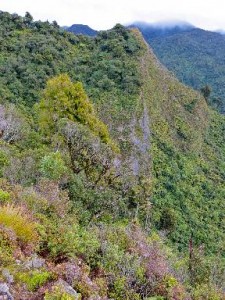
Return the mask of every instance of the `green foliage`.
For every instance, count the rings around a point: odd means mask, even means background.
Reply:
[[[93,105],[89,101],[86,95],[80,82],[72,83],[70,79],[67,74],[63,74],[48,81],[46,89],[44,91],[43,97],[38,106],[39,118],[39,123],[42,130],[49,135],[55,132],[55,126],[57,122],[61,119],[65,118],[74,122],[77,122],[88,126],[95,134],[101,138],[103,142],[108,143],[110,139],[108,131],[106,125],[98,119],[95,115]]]
[[[60,287],[56,286],[55,286],[51,292],[47,291],[45,294],[44,300],[80,300],[79,294],[76,298],[73,296],[72,296],[69,294],[61,291]]]
[[[151,198],[152,208],[152,221],[158,229],[163,229],[163,225],[170,218],[168,214],[171,212],[171,224],[173,228],[168,232],[168,236],[173,243],[175,242],[180,250],[186,249],[192,230],[195,245],[204,244],[208,253],[216,252],[215,239],[221,244],[223,239],[221,229],[224,225],[223,218],[217,207],[223,207],[224,187],[223,189],[224,175],[224,117],[211,111],[207,108],[203,98],[197,93],[182,85],[164,70],[163,76],[166,78],[163,89],[161,80],[163,71],[158,69],[157,62],[146,57],[143,73],[151,69],[151,78],[144,81],[143,89],[144,97],[151,96],[146,104],[148,108],[148,112],[151,117],[151,148],[153,187]],[[187,112],[187,106],[195,101],[195,106]]]
[[[88,180],[96,185],[104,178],[106,180],[110,177],[112,166],[113,168],[112,161],[115,155],[113,150],[117,148],[113,144],[107,145],[102,142],[100,138],[95,136],[89,129],[82,125],[64,120],[59,124],[59,132],[63,138],[68,148],[68,154],[70,158],[71,168],[75,175],[84,172]]]
[[[9,159],[7,155],[4,151],[0,150],[0,175],[2,178],[3,174],[4,167],[8,165],[9,163]]]
[[[47,79],[62,73],[68,73],[72,79],[82,81],[87,89],[88,94],[97,101],[104,97],[108,101],[118,101],[115,104],[121,108],[122,101],[124,106],[131,106],[134,101],[133,92],[137,94],[140,83],[137,72],[136,63],[131,58],[136,57],[140,49],[140,45],[131,33],[121,26],[118,26],[107,32],[102,32],[94,39],[81,36],[76,36],[61,29],[53,23],[45,22],[32,22],[31,18],[21,17],[17,15],[13,16],[5,12],[1,12],[0,17],[0,34],[1,46],[0,67],[1,73],[6,75],[0,81],[0,98],[16,103],[25,103],[31,106],[41,98],[41,91],[45,86]],[[116,100],[117,96],[121,96],[121,102]],[[103,96],[102,92],[107,92]]]
[[[22,282],[26,284],[29,291],[34,291],[45,284],[48,281],[52,278],[52,274],[49,272],[36,270],[28,273],[20,273],[16,275],[18,281]]]
[[[22,208],[11,205],[5,205],[1,207],[0,212],[0,225],[4,226],[13,230],[15,233],[19,241],[23,243],[28,244],[26,243],[36,244],[38,240],[37,228],[37,224],[33,221],[30,218]]]
[[[225,42],[224,35],[216,32],[212,32],[193,27],[181,28],[178,25],[171,29],[167,28],[161,29],[144,27],[140,25],[139,27],[146,40],[153,49],[160,61],[171,71],[175,74],[180,81],[200,91],[204,92],[208,103],[222,112],[224,112],[224,99],[225,91],[223,81],[224,83],[225,69],[225,61],[223,53],[225,48]],[[218,46],[216,52],[214,45]]]
[[[126,296],[127,292],[126,283],[126,279],[125,277],[123,278],[118,278],[114,283],[113,291],[110,293],[110,297],[112,297],[114,299],[118,300],[122,299],[127,298]]]
[[[86,229],[80,226],[76,223],[75,218],[71,216],[70,220],[66,220],[58,225],[58,220],[54,218],[51,221],[43,218],[43,229],[40,234],[40,253],[48,253],[51,258],[56,261],[61,259],[74,258],[76,255],[83,254],[88,262],[90,263],[97,251],[99,247],[99,242],[94,232]]]
[[[1,226],[0,229],[0,267],[5,266],[11,265],[14,261],[13,256],[13,252],[16,248],[16,243],[14,234],[8,229]]]
[[[40,170],[43,176],[49,179],[54,180],[58,180],[63,177],[62,176],[66,174],[67,170],[67,169],[63,160],[61,156],[60,152],[53,152],[55,153],[51,153],[48,155],[44,156],[40,163]]]
[[[223,298],[223,296],[219,291],[215,290],[215,288],[211,286],[205,285],[207,284],[204,284],[197,286],[196,291],[195,289],[192,295],[192,299],[195,300],[202,300],[206,299],[211,300],[222,300]]]
[[[0,203],[2,204],[3,202],[3,204],[10,201],[10,194],[8,192],[4,191],[1,189],[0,190]]]
[[[210,265],[208,261],[206,259],[203,254],[203,251],[200,249],[193,249],[191,253],[191,256],[189,260],[189,267],[190,281],[193,286],[197,286],[205,283],[209,283],[210,279]]]
[[[174,210],[170,208],[164,208],[166,209],[162,209],[160,221],[159,227],[163,230],[168,230],[170,231],[175,229],[176,225],[176,214],[175,210]]]
[[[190,299],[189,292],[198,297],[220,294],[219,289],[223,287],[223,238],[224,226],[223,205],[224,195],[225,118],[208,108],[202,96],[181,84],[159,65],[137,31],[130,31],[118,24],[111,30],[99,33],[95,38],[77,37],[58,28],[56,23],[34,22],[29,14],[23,17],[0,12],[0,70],[2,75],[0,81],[1,115],[2,137],[0,155],[0,194],[3,203],[0,209],[0,268],[6,267],[15,277],[15,282],[11,284],[13,296],[17,299],[17,290],[21,292],[20,299],[30,297],[52,299],[70,299],[69,295],[57,289],[57,280],[62,279],[81,293],[83,298],[87,297],[138,300],[148,297],[167,299]],[[35,260],[44,259],[45,263],[40,271],[25,270],[26,263],[34,253]],[[191,236],[194,249],[199,245],[204,251],[188,260],[188,247]],[[112,139],[122,148],[120,154]],[[24,295],[26,288],[24,282],[27,286],[31,295]],[[31,106],[41,98],[41,103]],[[7,100],[18,105],[6,104]],[[201,291],[205,284],[207,292]],[[164,243],[159,236],[164,236]]]
[[[1,47],[0,70],[6,75],[5,78],[1,78],[0,85],[0,92],[1,98],[16,103],[26,102],[30,106],[40,98],[40,91],[44,88],[47,78],[57,74],[64,70],[68,70],[75,53],[73,44],[78,40],[70,34],[63,31],[48,22],[34,22],[29,18],[25,17],[23,18],[17,15],[11,15],[7,13],[1,12],[0,16],[1,32],[0,30]],[[8,51],[12,54],[7,55]]]

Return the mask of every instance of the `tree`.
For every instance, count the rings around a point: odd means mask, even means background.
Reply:
[[[71,121],[79,123],[85,125],[97,136],[105,143],[111,143],[107,127],[96,115],[93,106],[89,100],[84,90],[81,82],[73,83],[67,74],[62,74],[60,75],[48,80],[47,85],[43,93],[43,97],[41,100],[39,105],[37,105],[39,118],[39,123],[40,127],[44,133],[48,135],[51,135],[57,131],[56,125],[59,120],[65,118]]]
[[[204,97],[207,102],[208,100],[210,95],[212,90],[211,91],[211,87],[209,85],[205,85],[205,86],[201,88],[201,92]]]
[[[78,174],[83,171],[86,177],[93,187],[102,181],[110,181],[114,175],[113,174],[113,161],[115,154],[112,150],[110,146],[102,142],[100,138],[95,136],[87,127],[81,124],[77,124],[73,122],[62,119],[59,125],[59,130],[64,139],[66,146],[67,144],[68,153],[70,158],[71,168],[74,174]]]
[[[28,12],[26,12],[25,15],[24,19],[24,23],[28,26],[30,26],[32,24],[33,20],[33,19],[32,15]]]
[[[60,27],[56,21],[54,20],[52,23],[53,27],[59,29]]]

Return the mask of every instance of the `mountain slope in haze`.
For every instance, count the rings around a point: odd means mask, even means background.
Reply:
[[[223,299],[224,275],[224,188],[225,143],[224,138],[225,118],[209,108],[201,95],[178,81],[156,58],[137,30],[128,30],[119,24],[109,31],[102,31],[94,38],[73,35],[47,22],[34,22],[28,14],[24,17],[0,13],[0,67],[2,75],[0,79],[0,130],[0,279],[15,299],[78,299],[91,300],[95,299],[140,300],[150,298],[173,300]]]
[[[225,36],[220,33],[207,31],[187,25],[179,25],[170,26],[166,25],[154,26],[150,24],[136,23],[135,25],[142,33],[146,40],[150,45],[161,62],[180,79],[179,80],[195,89],[199,90],[206,85],[209,85],[212,89],[210,100],[211,104],[216,107],[219,107],[220,111],[224,112],[225,98],[225,90],[224,86],[225,72],[225,58],[224,54],[225,46]]]
[[[184,22],[175,22],[170,21],[172,22],[162,23],[158,23],[150,24],[143,22],[135,22],[127,27],[130,28],[138,28],[141,32],[145,39],[148,40],[160,37],[166,37],[181,33],[187,32],[195,28],[194,26],[188,23]]]
[[[72,26],[66,28],[66,30],[75,34],[79,34],[83,35],[92,36],[92,37],[97,35],[98,31],[95,30],[86,25],[80,24],[75,24],[71,25]]]

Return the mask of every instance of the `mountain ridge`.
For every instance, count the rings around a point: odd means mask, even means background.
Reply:
[[[97,35],[98,31],[93,29],[87,25],[79,24],[74,24],[70,26],[64,29],[66,29],[66,30],[75,34],[79,34],[84,35],[92,36],[92,37]]]
[[[165,29],[158,28],[151,25],[142,27],[143,26],[137,24],[138,29],[139,28],[161,62],[170,70],[184,83],[200,91],[204,86],[209,85],[212,89],[212,90],[209,100],[210,104],[218,109],[222,112],[224,112],[224,104],[225,94],[223,82],[225,71],[224,57],[222,49],[225,47],[225,38],[221,33],[209,31],[194,27],[183,28],[179,26]]]
[[[127,27],[137,27],[142,33],[144,37],[153,49],[160,61],[184,83],[199,91],[207,85],[211,88],[211,93],[208,100],[211,105],[223,113],[225,110],[225,92],[223,83],[225,74],[225,66],[223,53],[225,48],[225,40],[224,36],[221,32],[205,30],[194,26],[190,24],[176,21],[170,21],[172,22],[153,23],[135,22]],[[214,48],[216,44],[218,48]]]

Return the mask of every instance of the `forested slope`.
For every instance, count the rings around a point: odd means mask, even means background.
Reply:
[[[0,295],[3,291],[17,299],[87,299],[91,300],[122,299],[195,299],[225,299],[222,291],[224,279],[224,186],[225,143],[224,139],[225,119],[207,106],[204,98],[198,93],[183,85],[160,64],[137,30],[130,31],[119,25],[108,31],[102,31],[94,38],[73,35],[60,29],[56,23],[34,22],[28,13],[23,17],[1,12],[0,53],[0,129],[1,134],[0,145]]]
[[[214,107],[224,112],[225,94],[224,88],[225,68],[225,60],[224,56],[225,42],[225,35],[220,33],[208,31],[188,25],[183,24],[171,26],[168,25],[156,26],[149,24],[137,23],[130,26],[139,28],[146,40],[153,49],[159,60],[171,71],[178,77],[180,81],[200,91],[204,86],[209,85],[212,91],[208,102]]]

